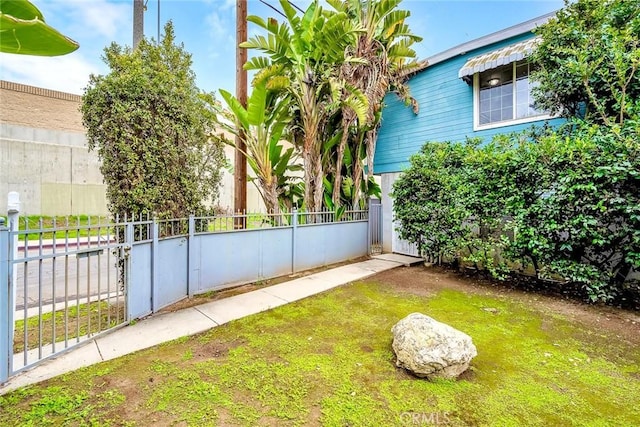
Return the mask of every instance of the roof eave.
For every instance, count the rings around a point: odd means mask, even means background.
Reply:
[[[414,70],[412,74],[415,74],[429,67],[452,58],[495,43],[529,32],[546,23],[556,15],[557,11],[554,11],[532,19],[507,28],[476,39],[461,44],[429,57],[425,60],[426,64],[422,67]]]

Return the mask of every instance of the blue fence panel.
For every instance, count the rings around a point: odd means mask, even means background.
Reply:
[[[186,237],[178,237],[161,240],[157,243],[157,257],[154,257],[156,264],[156,276],[153,285],[153,310],[156,311],[180,300],[184,298],[188,295],[188,286],[187,282],[188,276],[188,246]]]
[[[292,269],[292,258],[291,254],[292,246],[291,228],[275,228],[273,229],[249,230],[234,232],[196,235],[192,247],[193,253],[188,256],[193,256],[191,274],[197,276],[192,281],[194,288],[193,293],[201,293],[230,286],[236,284],[245,283],[265,278],[270,278],[291,273]]]
[[[199,282],[196,293],[203,292],[228,284],[240,283],[252,281],[259,277],[260,269],[259,265],[260,253],[259,241],[260,237],[260,232],[243,231],[245,232],[236,232],[202,235],[195,237],[200,243],[193,246],[199,247],[199,256],[195,261],[195,266],[199,268]]]
[[[330,264],[345,261],[349,259],[357,258],[368,254],[368,226],[366,221],[361,222],[352,222],[346,223],[328,224],[326,231],[325,238],[326,264]]]
[[[260,231],[261,260],[260,258],[261,269],[259,279],[270,278],[291,274],[293,270],[292,262],[293,228],[280,228],[278,229],[264,229]]]
[[[318,224],[298,227],[296,231],[296,244],[295,263],[296,271],[305,270],[324,265],[326,264],[326,244],[325,240],[327,229],[327,224]]]
[[[296,270],[302,270],[309,269],[368,255],[368,228],[367,221],[350,222],[300,226],[296,232],[297,243],[296,260]]]
[[[129,272],[130,285],[127,291],[127,301],[128,319],[131,320],[146,316],[152,313],[152,242],[146,242],[144,243],[137,243],[132,246],[130,255],[131,265]]]

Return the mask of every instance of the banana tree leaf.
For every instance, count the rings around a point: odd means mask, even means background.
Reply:
[[[283,176],[286,171],[288,166],[289,166],[289,161],[293,153],[293,148],[289,148],[282,157],[280,157],[279,161],[275,162],[276,166],[275,171],[276,176]]]
[[[223,89],[219,89],[220,93],[232,112],[238,120],[243,128],[243,129],[248,130],[250,129],[250,126],[247,112],[240,102],[229,92]]]
[[[333,210],[334,209],[334,205],[330,195],[328,192],[325,192],[323,196],[324,196],[324,201],[325,205],[329,210]]]
[[[349,145],[347,144],[345,147],[343,158],[343,165],[349,168],[351,167],[353,159],[352,157],[352,153]]]
[[[347,198],[351,198],[353,193],[354,188],[353,187],[353,179],[350,177],[346,177],[343,179],[342,186],[342,191]]]
[[[275,165],[281,159],[281,155],[283,147],[280,143],[279,145],[277,141],[272,139],[269,144],[268,149],[269,151],[268,156],[271,163]]]
[[[326,176],[324,177],[323,178],[323,185],[326,193],[331,194],[333,190],[333,184]]]
[[[342,136],[342,131],[340,131],[333,136],[324,144],[323,145],[323,149],[325,156],[329,150],[336,145],[337,145],[340,140]]]
[[[267,94],[266,83],[262,82],[262,83],[254,87],[252,91],[251,96],[248,101],[247,116],[248,121],[251,125],[258,126],[262,125],[265,119],[265,112],[267,108],[266,102],[267,100]]]
[[[71,53],[79,48],[79,44],[73,40],[65,36],[45,23],[42,14],[36,7],[26,0],[16,0],[8,1],[0,1],[0,52],[40,56],[57,56]]]
[[[33,4],[26,0],[9,0],[11,1],[2,0],[0,3],[0,12],[3,14],[9,15],[19,19],[28,20],[37,18],[45,23],[45,19],[40,10]]]

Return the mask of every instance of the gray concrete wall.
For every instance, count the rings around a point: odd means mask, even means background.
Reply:
[[[107,215],[105,191],[97,153],[88,151],[80,110],[81,96],[4,81],[0,81],[0,213],[6,211],[7,193],[14,190],[20,193],[22,213],[28,215],[76,215],[80,214]]]
[[[28,215],[107,215],[106,190],[100,171],[100,162],[95,151],[88,151],[80,109],[81,96],[24,85],[0,80],[0,215],[6,212],[7,196],[8,191],[19,191],[22,204],[21,213]],[[218,200],[213,203],[232,211],[234,203],[233,190],[234,181],[231,172],[224,171]],[[248,210],[253,211],[264,209],[260,196],[253,184],[249,183],[247,190]],[[225,147],[225,153],[229,162],[233,164],[233,148]]]
[[[21,204],[21,212],[26,215],[77,215],[81,214],[100,215],[107,215],[105,189],[99,169],[100,165],[96,154],[88,152],[84,133],[78,132],[41,129],[6,123],[0,123],[0,212],[6,212],[6,194],[10,191],[20,192]]]

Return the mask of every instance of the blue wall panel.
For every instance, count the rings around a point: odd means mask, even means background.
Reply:
[[[131,277],[128,296],[130,319],[142,317],[180,300],[188,295],[206,292],[244,283],[291,274],[294,270],[301,271],[368,255],[368,220],[360,221],[249,230],[204,234],[190,234],[189,238],[181,237],[145,242],[138,242],[133,245],[131,253]]]
[[[292,250],[293,242],[292,237],[293,233],[292,228],[287,228],[283,229],[266,229],[261,232],[261,254],[262,258],[261,263],[261,269],[259,278],[270,278],[292,273]]]
[[[473,131],[473,88],[458,77],[458,72],[469,58],[530,38],[532,34],[528,33],[486,46],[428,67],[411,78],[409,84],[412,96],[418,101],[420,109],[418,116],[414,114],[411,107],[407,107],[393,93],[386,96],[381,125],[376,146],[374,169],[375,174],[403,171],[409,164],[409,157],[418,152],[424,143],[432,141],[463,141],[468,137],[479,137],[488,142],[494,134],[517,132],[529,128],[537,122],[506,126],[478,131]],[[559,124],[563,120],[553,119],[550,124]]]
[[[129,281],[131,285],[127,291],[127,308],[129,320],[136,319],[151,314],[152,310],[152,244],[149,242],[145,243],[137,243],[132,246],[130,256],[131,264]]]
[[[153,299],[154,312],[187,296],[187,267],[188,255],[187,238],[183,237],[159,240],[157,248],[158,252],[156,260],[158,260],[156,268],[157,274],[155,280],[153,294]]]
[[[296,267],[298,271],[317,267],[368,255],[368,222],[362,222],[355,222],[315,225],[305,225],[297,228]]]
[[[234,284],[285,275],[292,273],[292,228],[275,228],[226,233],[195,235],[192,259],[194,263],[190,274],[196,274],[194,293],[200,293]]]

